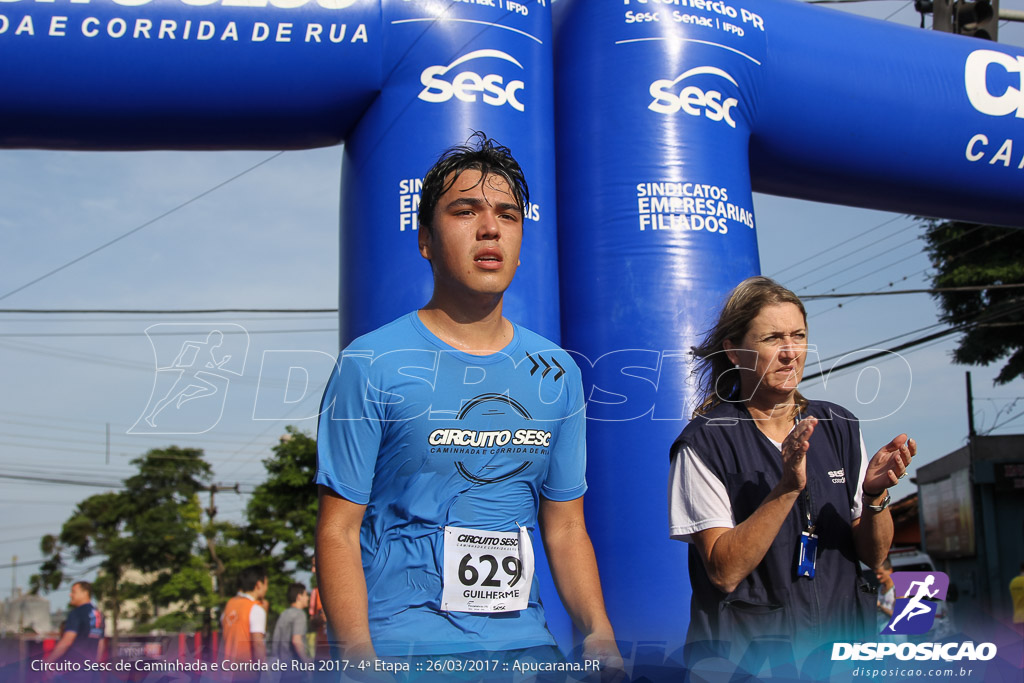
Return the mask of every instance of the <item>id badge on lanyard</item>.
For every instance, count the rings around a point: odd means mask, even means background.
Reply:
[[[815,574],[816,558],[816,554],[818,543],[818,537],[814,532],[807,530],[801,531],[800,543],[797,566],[797,576],[813,579]]]
[[[534,574],[534,554],[528,530],[520,525],[516,532],[501,532],[446,526],[444,532],[443,585],[441,607],[443,611],[486,613],[519,611],[527,608]]]

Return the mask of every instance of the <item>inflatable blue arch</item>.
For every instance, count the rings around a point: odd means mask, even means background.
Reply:
[[[441,150],[480,129],[511,147],[526,170],[532,190],[520,273],[506,298],[505,313],[577,353],[589,394],[588,524],[597,550],[609,611],[619,637],[635,644],[652,641],[656,660],[685,634],[689,593],[684,546],[667,541],[665,495],[669,447],[693,406],[686,353],[725,292],[758,269],[752,191],[901,212],[1024,227],[1024,51],[982,41],[895,26],[789,0],[561,0],[552,6],[542,0],[0,0],[0,147],[61,149],[290,149],[345,143],[341,211],[341,321],[343,342],[425,303],[430,277],[416,250],[416,217],[421,175]],[[377,286],[381,281],[407,283],[401,291]]]

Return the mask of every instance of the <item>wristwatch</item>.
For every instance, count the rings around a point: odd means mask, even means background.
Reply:
[[[864,507],[874,512],[880,512],[886,509],[889,505],[891,501],[891,497],[888,490],[886,490],[884,499],[880,505],[875,505],[865,504]],[[868,494],[867,492],[863,492],[865,497],[876,498],[879,494]]]

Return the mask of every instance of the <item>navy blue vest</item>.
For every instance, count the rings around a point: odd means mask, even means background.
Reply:
[[[850,510],[858,486],[861,458],[859,423],[850,412],[835,404],[812,401],[803,416],[818,417],[807,457],[807,474],[813,518],[819,538],[815,578],[798,578],[795,571],[804,516],[801,501],[795,504],[761,563],[730,594],[722,593],[710,581],[699,553],[693,545],[689,548],[689,574],[692,588],[691,619],[686,642],[723,641],[741,646],[756,637],[779,637],[810,648],[832,640],[864,640],[866,629],[875,624],[875,596],[865,591],[854,546]],[[757,428],[743,403],[723,403],[688,424],[671,448],[674,457],[682,443],[690,447],[725,486],[737,525],[751,515],[781,479],[781,456],[776,446]]]

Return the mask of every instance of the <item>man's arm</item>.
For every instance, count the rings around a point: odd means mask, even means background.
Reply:
[[[305,633],[301,634],[296,634],[291,637],[291,644],[292,650],[296,657],[305,662],[309,662],[312,661],[307,652],[305,637]]]
[[[367,590],[361,559],[359,534],[366,506],[346,500],[322,484],[319,488],[319,509],[316,534],[316,543],[318,588],[329,624],[340,641],[345,657],[351,660],[376,658],[369,631]]]
[[[261,662],[266,661],[267,655],[265,637],[264,633],[252,632],[250,635],[252,650],[253,660]]]
[[[44,660],[46,662],[53,662],[59,660],[67,651],[73,643],[77,635],[75,631],[65,630],[59,641],[56,644],[54,648]]]
[[[542,497],[539,510],[539,525],[552,576],[560,597],[576,626],[584,636],[584,657],[601,660],[603,667],[614,677],[621,673],[622,660],[617,648],[613,630],[607,616],[593,547],[585,526],[582,497],[569,501],[555,501]]]

